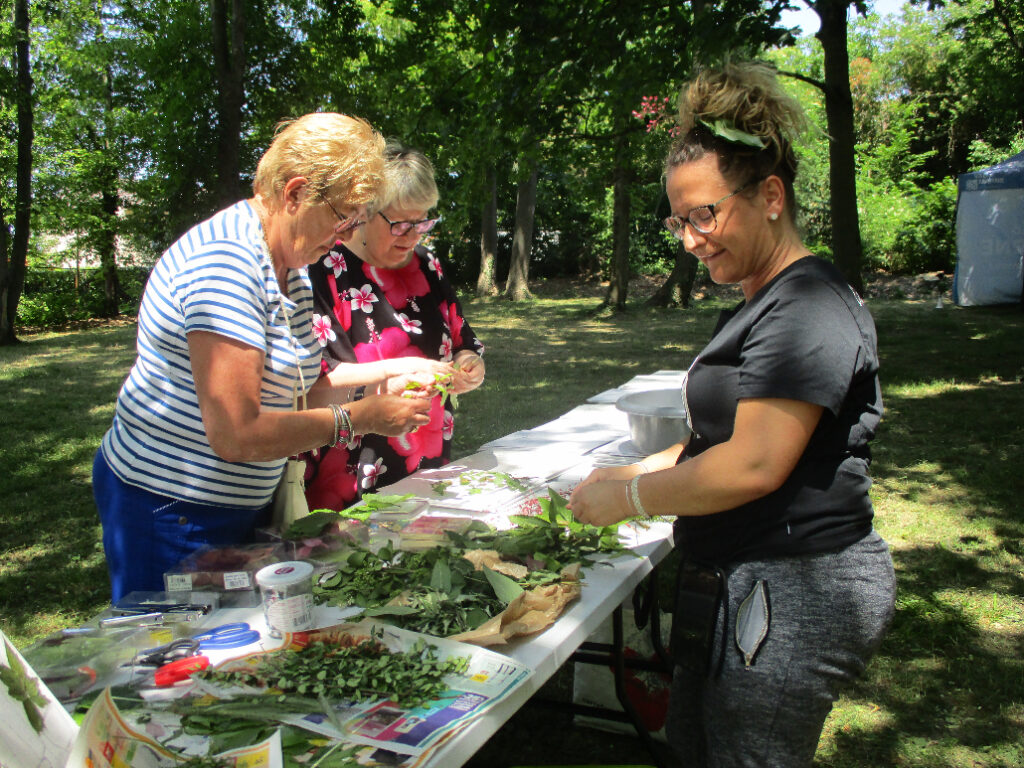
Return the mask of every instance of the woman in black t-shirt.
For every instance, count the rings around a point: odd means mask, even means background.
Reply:
[[[691,766],[811,766],[823,723],[842,685],[860,674],[879,645],[893,614],[895,581],[887,545],[872,529],[868,446],[881,416],[876,333],[869,311],[834,266],[810,254],[796,229],[793,185],[797,164],[791,142],[803,123],[799,106],[780,89],[772,69],[762,64],[735,64],[697,74],[680,98],[679,133],[666,162],[667,190],[673,213],[664,223],[707,268],[714,282],[740,284],[745,301],[722,316],[710,342],[692,363],[681,392],[693,433],[689,440],[630,466],[596,470],[574,491],[570,504],[578,520],[602,526],[636,515],[676,515],[675,537],[682,559],[671,642],[676,665],[667,731],[680,760]]]

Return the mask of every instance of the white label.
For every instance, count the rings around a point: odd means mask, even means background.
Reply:
[[[248,572],[243,571],[241,572],[225,572],[223,577],[224,581],[224,587],[226,590],[241,589],[247,589],[251,587],[251,582]]]
[[[191,574],[165,574],[166,590],[170,592],[177,591],[186,591],[192,589],[192,578]]]
[[[313,621],[313,609],[312,596],[306,593],[285,598],[271,599],[265,594],[264,599],[265,614],[267,623],[271,630],[283,633],[303,631],[311,628]]]

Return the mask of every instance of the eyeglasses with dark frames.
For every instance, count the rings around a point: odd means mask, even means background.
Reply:
[[[717,220],[714,209],[722,203],[762,180],[760,179],[752,179],[714,203],[695,207],[690,209],[685,217],[678,215],[666,217],[663,221],[664,226],[672,235],[681,240],[684,236],[685,225],[687,221],[698,233],[707,234],[714,232],[717,227]]]
[[[339,220],[335,227],[335,234],[340,235],[365,224],[365,220],[360,221],[358,213],[349,217],[341,215],[326,196],[322,195],[320,196]]]
[[[391,236],[400,237],[405,235],[411,230],[415,230],[416,234],[421,236],[427,233],[440,221],[440,217],[432,219],[426,219],[418,221],[392,221],[380,210],[379,215],[389,224]]]

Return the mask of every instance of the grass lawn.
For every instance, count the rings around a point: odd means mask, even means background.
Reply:
[[[879,530],[891,544],[899,580],[898,610],[894,625],[865,679],[840,701],[830,717],[819,748],[817,765],[839,768],[886,766],[1024,766],[1024,313],[1018,308],[935,309],[932,301],[871,300],[879,330],[886,415],[874,447],[874,496]],[[56,628],[81,622],[102,608],[109,598],[98,523],[90,493],[91,458],[112,417],[114,398],[134,356],[134,325],[28,335],[19,347],[0,349],[0,402],[6,403],[0,426],[3,470],[0,474],[0,626],[20,647]],[[487,346],[488,376],[484,388],[461,399],[454,455],[470,454],[483,441],[552,419],[597,392],[656,369],[684,369],[708,337],[720,305],[709,299],[688,310],[654,310],[638,307],[620,315],[598,314],[594,298],[541,298],[518,306],[497,299],[466,302],[470,321]],[[477,768],[535,763],[641,763],[648,759],[637,740],[574,727],[565,715],[526,707],[469,764]],[[566,669],[548,687],[560,693],[568,686]]]

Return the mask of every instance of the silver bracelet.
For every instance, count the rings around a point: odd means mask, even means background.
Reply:
[[[332,412],[334,423],[334,427],[332,440],[328,444],[328,446],[333,448],[337,444],[342,428],[342,415],[343,411],[339,405],[332,402],[329,407]]]
[[[635,475],[629,482],[629,495],[633,505],[635,513],[640,516],[647,516],[639,495],[638,485],[639,479],[641,475]]]
[[[641,469],[641,474],[645,474],[651,471],[648,467],[644,461],[635,462]]]

